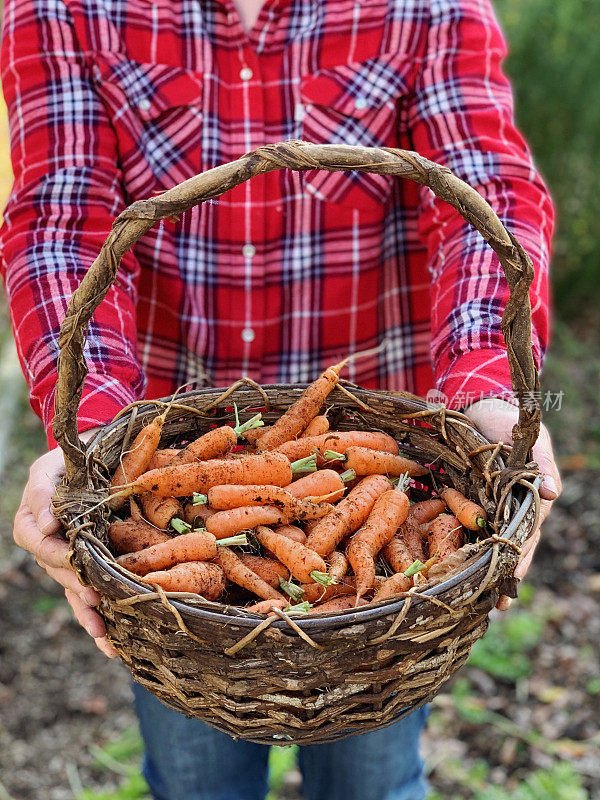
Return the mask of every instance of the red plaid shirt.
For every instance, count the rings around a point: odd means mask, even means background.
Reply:
[[[253,30],[246,36],[230,0],[5,0],[1,76],[9,110],[15,183],[1,236],[2,261],[20,358],[31,389],[31,405],[48,426],[52,416],[59,327],[69,296],[96,255],[116,215],[126,206],[266,143],[289,139],[409,148],[446,165],[481,192],[530,253],[537,268],[533,291],[535,355],[539,363],[547,338],[547,268],[553,213],[549,197],[514,126],[510,89],[500,67],[506,46],[487,0],[267,0]],[[344,355],[389,341],[387,349],[350,367],[345,375],[359,384],[425,394],[435,385],[459,405],[464,397],[504,392],[511,383],[499,323],[508,292],[496,258],[479,235],[432,193],[409,182],[366,174],[280,171],[261,176],[184,215],[180,222],[157,225],[126,255],[115,286],[94,316],[86,346],[90,368],[80,412],[81,430],[107,421],[123,406],[136,398],[164,396],[190,380],[221,386],[246,374],[261,382],[305,382]]]

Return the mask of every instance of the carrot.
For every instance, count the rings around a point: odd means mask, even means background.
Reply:
[[[327,613],[343,611],[359,606],[363,606],[367,604],[367,601],[353,594],[349,595],[340,596],[316,606],[310,609],[309,613],[314,614]]]
[[[153,493],[144,493],[140,499],[145,516],[150,523],[160,528],[164,529],[168,528],[169,524],[174,517],[180,517],[183,512],[181,504],[176,498],[163,498],[155,496]]]
[[[277,560],[245,553],[238,553],[236,554],[243,563],[270,585],[275,588],[279,587],[281,579],[285,581],[289,578],[289,572],[287,568]]]
[[[278,599],[269,599],[260,601],[249,606],[246,606],[244,610],[249,613],[260,614],[268,614],[272,608],[278,608],[283,610],[288,604],[288,601],[284,599],[276,600]]]
[[[300,438],[305,438],[308,436],[320,435],[329,431],[329,419],[324,415],[320,415],[313,418],[301,435]]]
[[[410,506],[408,497],[404,491],[396,489],[385,492],[378,497],[365,523],[351,539],[346,552],[356,578],[357,597],[359,598],[369,589],[373,588],[375,580],[375,560],[380,550],[391,541],[398,528],[405,520],[408,514]]]
[[[248,455],[236,460],[214,460],[169,466],[143,474],[128,489],[129,493],[136,494],[151,491],[162,497],[180,497],[201,491],[206,491],[213,486],[230,483],[241,484],[271,484],[284,487],[290,483],[293,475],[291,462],[282,454],[274,452]]]
[[[185,508],[184,513],[184,519],[193,527],[206,527],[206,520],[215,513],[204,504],[189,503]]]
[[[148,471],[160,468],[167,466],[180,451],[174,448],[166,448],[164,449],[157,449],[150,460],[146,469]]]
[[[217,564],[196,561],[187,563],[180,563],[168,570],[152,572],[145,575],[141,580],[148,583],[157,584],[167,591],[198,593],[208,600],[215,600],[223,593],[225,586],[225,577],[222,569]]]
[[[446,509],[446,504],[444,500],[437,498],[433,498],[416,503],[411,507],[409,514],[409,518],[414,520],[418,524],[423,524],[429,522],[436,517]]]
[[[136,552],[157,544],[171,541],[172,537],[165,533],[156,529],[146,522],[129,519],[112,523],[108,529],[108,536],[116,551],[121,554],[127,553]]]
[[[278,600],[285,599],[281,593],[271,586],[252,570],[242,562],[238,555],[226,548],[219,551],[218,560],[226,576],[231,582],[243,587],[265,600],[274,599]]]
[[[328,450],[344,454],[349,447],[360,446],[389,453],[395,455],[399,452],[397,443],[392,437],[380,432],[356,431],[345,431],[343,432],[330,432],[325,434],[289,441],[277,448],[277,452],[282,452],[291,460],[302,458],[317,452],[323,454]]]
[[[158,446],[164,422],[168,408],[163,414],[157,416],[149,423],[143,427],[129,446],[128,450],[122,453],[118,466],[114,473],[110,484],[111,490],[118,489],[128,483],[134,481],[146,471],[148,465]],[[126,497],[122,495],[110,498],[108,505],[113,510],[117,510],[124,505]]]
[[[358,529],[366,520],[378,496],[384,492],[391,489],[391,484],[388,478],[378,475],[364,477],[358,484],[345,498],[340,501],[331,513],[317,522],[310,532],[307,542],[307,546],[313,549],[321,556],[328,556],[344,538]]]
[[[320,603],[325,602],[336,597],[350,594],[355,595],[356,591],[352,585],[347,583],[334,583],[324,586],[318,583],[303,583],[298,586],[302,593],[302,599],[314,605]]]
[[[373,474],[385,474],[393,476],[399,476],[407,473],[410,476],[421,476],[429,473],[429,470],[416,462],[396,455],[363,447],[347,447],[344,464],[346,468],[353,469],[358,476]],[[324,454],[327,458],[328,451]]]
[[[323,559],[312,550],[301,544],[274,532],[265,527],[259,526],[256,532],[256,536],[259,542],[278,558],[290,571],[293,576],[304,583],[312,583],[320,577],[314,573],[326,573],[327,566]]]
[[[411,588],[413,583],[411,579],[406,577],[402,572],[397,572],[386,580],[375,592],[372,602],[377,602],[394,597],[399,594],[406,592]]]
[[[237,508],[217,512],[206,520],[206,529],[219,539],[233,535],[241,531],[255,528],[261,525],[286,524],[290,522],[289,518],[276,508],[269,506],[244,506]]]
[[[177,563],[199,561],[207,561],[215,559],[219,552],[217,544],[224,546],[246,543],[245,537],[235,537],[218,543],[214,536],[206,532],[195,532],[175,537],[167,542],[159,543],[140,551],[121,556],[117,559],[117,563],[134,573],[141,575],[150,572],[169,568]]]
[[[332,469],[321,469],[300,478],[287,486],[286,491],[298,498],[303,499],[309,497],[315,497],[327,495],[330,502],[335,503],[343,496],[345,489],[345,485],[339,474]]]
[[[302,544],[306,543],[307,535],[299,527],[292,525],[282,525],[275,528],[275,532],[279,535],[289,538]]]
[[[334,581],[339,582],[345,575],[348,570],[349,563],[344,553],[334,550],[330,555],[328,560],[329,564],[328,574]]]
[[[345,362],[327,368],[314,382],[305,389],[301,395],[273,425],[258,439],[257,446],[259,450],[272,449],[296,437],[303,432],[319,411],[326,398],[338,383],[340,370]]]
[[[448,514],[442,514],[430,523],[428,531],[429,549],[430,557],[435,557],[439,563],[452,553],[459,549],[464,543],[464,537],[462,527],[456,516]]]
[[[130,515],[132,520],[139,521],[146,521],[142,513],[140,506],[134,497],[131,497],[129,501],[130,507]],[[163,527],[162,525],[157,527]]]
[[[485,527],[487,519],[486,511],[479,505],[471,501],[458,491],[448,487],[439,492],[442,498],[462,525],[470,530],[477,531]]]
[[[190,463],[194,461],[214,459],[228,454],[237,443],[238,438],[249,430],[253,430],[262,425],[261,415],[257,414],[245,423],[239,424],[234,427],[226,425],[210,430],[199,437],[177,453],[171,464]]]
[[[402,529],[396,534],[391,541],[383,548],[382,552],[383,556],[395,573],[399,572],[403,572],[410,567],[412,563],[416,560],[409,550],[401,535]]]
[[[408,551],[415,561],[417,559],[424,561],[426,557],[423,547],[423,540],[421,530],[421,526],[411,517],[410,512],[401,529],[398,534],[404,543]]]
[[[265,485],[220,485],[210,489],[208,493],[208,503],[211,508],[218,511],[253,505],[267,505],[274,506],[291,519],[317,519],[323,517],[332,510],[332,506],[328,504],[317,504],[293,497],[286,489],[280,487]]]
[[[250,445],[256,445],[258,440],[266,431],[270,429],[270,426],[263,426],[265,427],[253,428],[248,430],[243,433],[243,437],[247,440]]]

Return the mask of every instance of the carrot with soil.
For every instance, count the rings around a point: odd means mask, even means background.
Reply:
[[[261,506],[267,505],[275,507],[291,519],[319,519],[331,511],[333,507],[330,503],[317,504],[294,497],[285,488],[268,485],[221,485],[210,488],[207,495],[209,507],[217,511],[233,509],[238,507],[254,505]]]
[[[198,593],[208,600],[215,600],[219,598],[225,589],[225,576],[222,568],[216,564],[196,561],[187,563],[180,563],[167,570],[163,570],[149,573],[139,579],[145,582],[158,585],[166,591]]]
[[[117,563],[132,572],[140,575],[159,570],[168,569],[178,563],[198,561],[209,561],[218,557],[219,547],[243,545],[248,543],[245,536],[237,536],[217,542],[214,536],[206,532],[193,532],[188,534],[175,537],[167,542],[157,544],[140,551],[121,556],[117,559]]]
[[[457,518],[461,524],[469,530],[478,531],[485,527],[487,519],[487,515],[485,511],[482,507],[466,498],[462,493],[455,489],[447,487],[440,491],[441,498],[445,501],[448,507]]]
[[[256,536],[261,545],[269,550],[280,561],[286,566],[294,577],[303,583],[320,582],[328,580],[326,574],[327,566],[325,562],[317,553],[305,546],[288,538],[274,532],[265,527],[259,526],[256,532]]]
[[[355,488],[351,490],[349,494],[337,504],[332,512],[322,519],[316,522],[309,535],[307,542],[307,546],[313,549],[321,556],[328,556],[344,538],[357,530],[366,520],[377,498],[385,492],[391,489],[391,483],[387,477],[378,475],[364,477]]]
[[[220,551],[218,555],[218,562],[221,566],[226,576],[231,582],[252,592],[259,597],[265,600],[273,599],[278,600],[285,599],[283,595],[265,581],[256,573],[242,562],[238,555],[231,551],[225,548]]]
[[[442,561],[448,556],[460,548],[464,543],[464,536],[462,526],[456,516],[449,514],[442,514],[430,523],[428,531],[429,552],[430,558],[436,558],[438,562]]]
[[[363,447],[352,446],[347,448],[345,455],[342,459],[346,468],[353,469],[358,476],[373,474],[383,474],[393,476],[400,476],[406,474],[413,477],[429,474],[429,469],[405,457]],[[331,454],[335,458],[341,454],[336,451],[326,450],[323,455],[327,459]]]
[[[289,570],[276,559],[264,557],[246,553],[236,553],[239,559],[249,568],[270,585],[275,588],[279,587],[281,580],[286,581],[289,577]]]
[[[412,580],[405,576],[403,572],[398,572],[388,578],[375,592],[372,602],[378,602],[383,600],[392,598],[398,595],[409,591],[413,584]]]
[[[118,554],[123,554],[139,551],[157,544],[171,541],[172,537],[165,532],[158,530],[145,521],[140,520],[126,519],[128,520],[112,522],[108,529],[108,536]]]
[[[245,506],[217,512],[206,520],[206,529],[219,539],[231,536],[242,531],[253,529],[261,525],[288,524],[291,520],[278,509],[272,506]]]
[[[398,445],[394,438],[382,432],[356,431],[344,431],[342,432],[331,432],[317,436],[302,438],[286,442],[277,448],[277,452],[282,452],[291,460],[305,457],[318,451],[322,457],[327,449],[344,455],[349,447],[359,446],[396,455],[398,454]]]
[[[117,468],[112,478],[110,485],[111,490],[118,489],[140,477],[146,470],[157,449],[165,419],[169,409],[167,408],[161,415],[157,415],[153,420],[142,428],[126,451],[122,454]],[[126,499],[125,495],[118,495],[110,498],[108,505],[113,510],[117,510],[123,506]]]

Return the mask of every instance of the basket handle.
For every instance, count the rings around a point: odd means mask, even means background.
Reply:
[[[514,236],[506,230],[490,206],[477,191],[454,175],[450,170],[413,152],[395,149],[288,141],[264,146],[234,161],[208,170],[153,198],[134,202],[117,217],[99,254],[72,295],[60,330],[59,343],[60,353],[53,425],[53,433],[64,452],[67,478],[71,482],[84,481],[85,448],[78,435],[77,414],[87,370],[84,354],[84,345],[88,323],[114,281],[121,258],[156,222],[179,214],[240,184],[257,175],[284,168],[300,171],[319,169],[331,171],[357,170],[406,178],[428,187],[440,198],[452,206],[479,231],[496,253],[508,280],[510,296],[502,317],[502,330],[507,349],[513,390],[519,401],[519,419],[513,430],[513,447],[508,463],[508,469],[518,470],[528,462],[530,450],[538,435],[541,415],[540,404],[534,401],[539,391],[539,379],[531,351],[531,309],[529,291],[534,272],[530,258]]]

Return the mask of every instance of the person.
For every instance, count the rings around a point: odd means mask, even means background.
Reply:
[[[266,143],[290,139],[412,149],[451,168],[488,200],[532,256],[536,272],[532,291],[534,357],[540,367],[547,342],[547,274],[553,213],[548,193],[514,124],[510,87],[500,68],[506,47],[488,0],[390,0],[373,3],[344,0],[137,0],[5,0],[1,75],[9,112],[15,181],[0,239],[3,272],[18,349],[34,409],[46,425],[50,450],[33,464],[15,522],[14,537],[63,588],[77,618],[106,655],[115,656],[95,607],[100,597],[80,584],[65,562],[66,544],[50,511],[50,498],[64,466],[51,432],[60,322],[70,295],[99,250],[115,216],[126,206]],[[462,408],[490,439],[509,441],[516,414],[500,320],[508,289],[493,251],[454,211],[416,184],[375,174],[279,171],[259,176],[176,220],[154,227],[124,259],[117,280],[93,319],[85,348],[90,369],[80,406],[79,429],[85,438],[133,399],[164,396],[188,381],[223,387],[244,374],[263,382],[308,382],[339,357],[389,341],[389,346],[349,366],[348,377],[360,385],[426,394],[435,387],[451,407]],[[265,794],[267,748],[234,740],[164,707],[138,687],[134,700],[146,746],[145,774],[158,800],[256,800]],[[307,799],[417,800],[426,794],[417,742],[427,714],[421,709],[390,728],[324,746],[300,748],[300,762]],[[561,489],[548,434],[544,427],[533,453],[544,475],[542,518]],[[540,530],[529,544],[516,576],[526,574]]]

